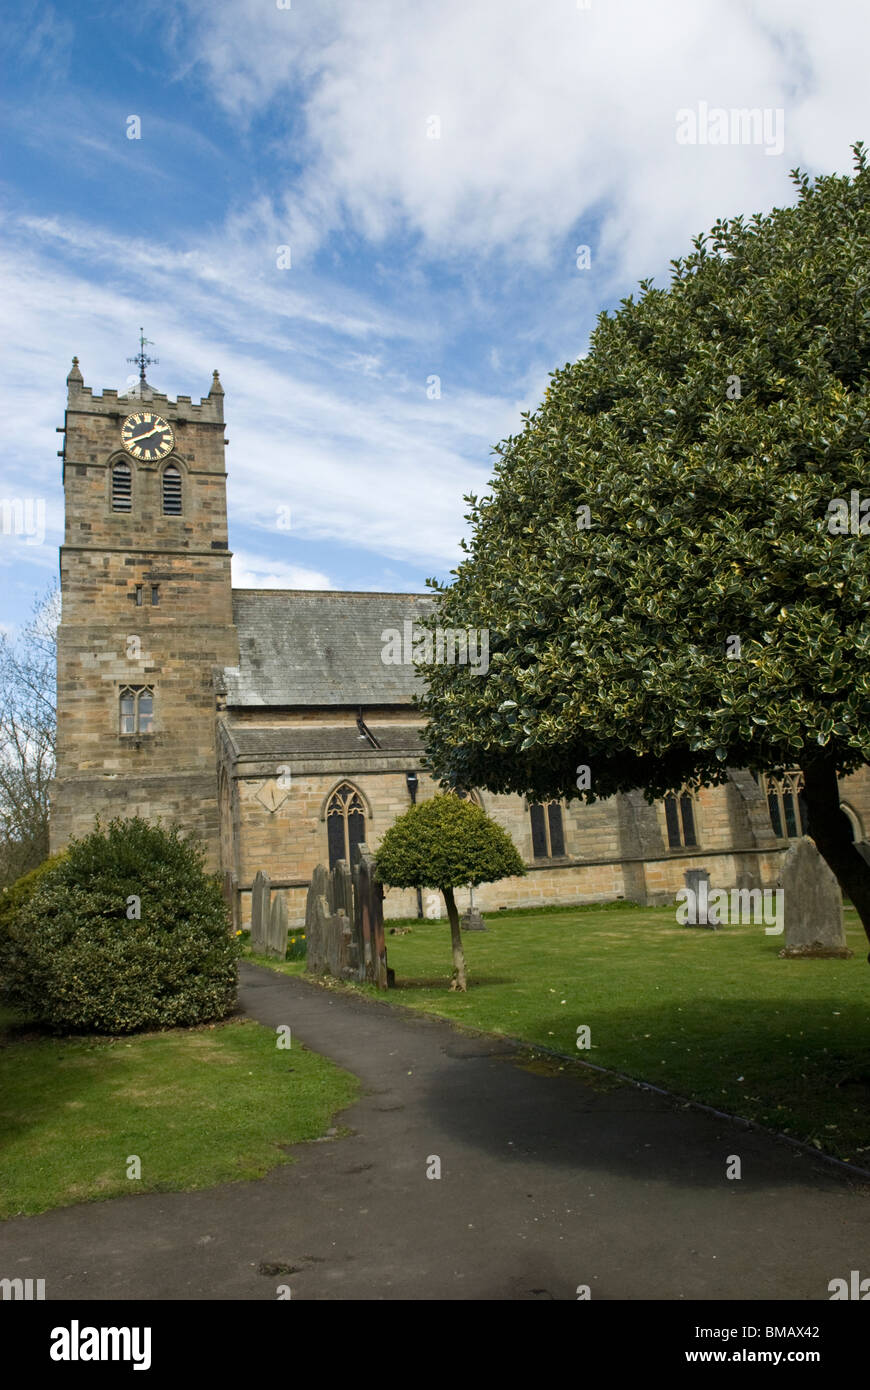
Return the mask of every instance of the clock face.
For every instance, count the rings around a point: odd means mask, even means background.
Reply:
[[[152,411],[145,410],[126,417],[122,429],[122,440],[126,451],[138,460],[153,461],[164,459],[172,450],[174,445],[174,436],[171,427],[167,421]]]

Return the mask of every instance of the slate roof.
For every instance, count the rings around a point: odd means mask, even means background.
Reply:
[[[262,728],[254,725],[226,725],[226,731],[240,760],[269,761],[292,757],[303,758],[319,757],[377,756],[377,752],[367,740],[361,739],[356,726],[334,727],[305,727]],[[405,725],[377,725],[367,725],[380,745],[382,754],[400,753],[417,757],[422,753],[421,730]]]
[[[434,605],[433,595],[331,591],[257,590],[233,589],[233,607],[240,648],[240,666],[223,671],[228,706],[312,706],[409,704],[413,694],[422,691],[422,684],[412,664],[384,664],[380,658],[385,643],[381,635],[386,628],[402,631],[404,621],[415,622]]]

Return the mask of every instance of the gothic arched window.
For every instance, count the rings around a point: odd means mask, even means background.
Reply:
[[[118,461],[112,466],[111,493],[111,502],[112,510],[118,512],[130,512],[132,507],[132,471],[130,465],[124,461]]]
[[[163,490],[163,515],[182,515],[182,480],[180,470],[173,465],[168,465],[163,472],[162,486]]]
[[[559,802],[552,802],[545,804],[533,804],[529,806],[532,835],[532,850],[534,859],[565,857],[565,847],[562,810]]]
[[[332,792],[327,807],[326,814],[330,870],[342,858],[350,868],[354,864],[354,848],[365,841],[365,809],[361,796],[349,782],[343,782]]]
[[[673,793],[666,796],[664,801],[669,849],[679,849],[685,847],[696,847],[698,843],[695,825],[694,800],[690,792],[684,791],[678,795]]]
[[[153,687],[144,687],[129,686],[121,689],[119,696],[119,714],[120,718],[119,731],[122,735],[148,734],[153,732]]]
[[[779,775],[760,774],[760,784],[766,795],[772,828],[778,837],[792,839],[806,834],[807,820],[807,810],[803,792],[803,773],[794,768]]]

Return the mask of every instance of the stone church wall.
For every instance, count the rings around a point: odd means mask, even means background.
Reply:
[[[698,799],[699,848],[668,850],[663,806],[648,807],[647,843],[626,831],[626,798],[616,797],[588,806],[575,801],[563,808],[566,856],[560,860],[533,860],[530,815],[523,797],[479,794],[485,811],[510,834],[527,866],[527,876],[476,888],[475,901],[483,911],[561,903],[568,905],[626,898],[649,905],[671,903],[677,890],[684,886],[686,869],[706,868],[713,887],[732,887],[743,880],[759,886],[774,886],[783,849],[769,832],[770,849],[760,850],[750,839],[738,795],[731,786],[702,790]],[[258,868],[269,871],[274,887],[286,895],[290,923],[302,925],[307,888],[314,866],[328,862],[327,830],[324,815],[326,800],[341,779],[334,771],[327,774],[295,774],[284,800],[271,812],[263,802],[268,778],[243,778],[237,783],[235,797],[236,870],[241,896],[241,921],[249,921],[251,884]],[[403,772],[357,772],[347,778],[366,802],[366,841],[375,850],[387,828],[410,804]],[[414,890],[387,890],[384,917],[416,916],[417,902]],[[436,786],[421,773],[417,800],[436,794]],[[656,844],[650,844],[650,824],[655,826]],[[467,906],[468,893],[461,893],[456,901]]]

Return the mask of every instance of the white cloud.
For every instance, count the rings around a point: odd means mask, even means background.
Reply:
[[[571,0],[512,0],[470,6],[466,0],[386,0],[376,5],[324,4],[278,12],[253,0],[215,8],[188,0],[188,49],[206,72],[216,99],[242,121],[293,104],[294,136],[306,165],[285,197],[299,241],[308,246],[336,226],[349,227],[375,242],[405,231],[422,236],[427,257],[502,255],[541,265],[569,252],[566,240],[586,219],[604,218],[603,254],[616,262],[615,276],[648,274],[722,214],[752,211],[790,198],[787,170],[800,161],[822,169],[849,165],[848,145],[863,133],[870,13],[841,0],[736,1],[725,8],[718,0],[594,0],[588,12]],[[776,160],[757,147],[690,149],[675,142],[675,112],[700,100],[728,107],[783,107],[787,148]],[[441,139],[426,139],[428,116],[440,117]],[[303,100],[303,129],[294,106]]]
[[[231,559],[233,588],[326,590],[336,587],[326,575],[314,570],[284,562],[268,560],[250,553],[236,551]]]
[[[522,383],[516,399],[487,396],[464,386],[460,372],[445,375],[441,400],[427,400],[425,374],[413,377],[396,362],[397,346],[422,330],[357,293],[351,314],[339,308],[333,318],[326,302],[335,289],[328,286],[319,305],[316,284],[292,302],[245,275],[238,264],[223,280],[220,295],[209,294],[202,274],[186,250],[117,236],[70,221],[8,217],[0,271],[0,294],[16,335],[0,343],[4,387],[11,403],[4,440],[4,486],[11,495],[45,494],[51,539],[60,539],[62,502],[56,426],[63,418],[66,373],[73,354],[79,355],[86,385],[98,393],[106,386],[123,386],[138,324],[160,322],[160,366],[150,373],[153,385],[198,398],[209,390],[212,367],[218,366],[227,395],[229,493],[231,524],[273,533],[278,506],[292,508],[294,538],[333,541],[443,570],[456,562],[463,523],[463,493],[485,489],[491,444],[518,425],[520,409],[529,404]],[[287,330],[319,316],[318,332],[302,347]],[[361,354],[355,345],[361,335],[377,350]]]

